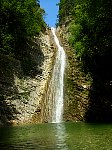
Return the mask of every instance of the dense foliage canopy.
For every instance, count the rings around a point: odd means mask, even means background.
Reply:
[[[1,0],[0,9],[0,36],[1,34],[0,41],[0,53],[5,54],[14,54],[15,52],[21,44],[22,42],[22,44],[28,39],[29,39],[35,35],[37,35],[45,26],[45,24],[43,20],[44,10],[41,9],[39,5],[39,1],[31,0],[9,0]]]
[[[89,102],[88,109],[85,114],[85,117],[87,121],[111,121],[112,123],[112,118],[110,117],[112,114],[112,1],[110,0],[68,0],[70,1],[65,0],[61,0],[59,6],[60,6],[59,15],[59,24],[67,26],[69,29],[70,34],[70,38],[69,41],[71,46],[73,47],[75,55],[83,71],[91,76],[92,80],[91,88],[89,90]]]
[[[70,31],[71,35],[70,39],[70,43],[74,48],[77,58],[82,61],[80,62],[83,64],[83,68],[86,72],[90,72],[92,76],[98,75],[105,80],[112,78],[112,73],[111,69],[112,63],[112,2],[109,0],[95,0],[97,1],[91,0],[74,0],[76,1],[71,0],[67,1],[68,0],[61,0],[60,4],[59,19],[60,24],[66,22],[67,16],[70,16],[71,20]]]

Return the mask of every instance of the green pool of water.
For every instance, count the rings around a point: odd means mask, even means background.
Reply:
[[[8,127],[0,128],[0,150],[112,150],[112,124],[95,124],[81,123],[77,122],[79,123],[70,123],[52,124],[48,124],[28,125],[24,126]]]

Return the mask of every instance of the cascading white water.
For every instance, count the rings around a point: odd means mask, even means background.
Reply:
[[[63,47],[60,46],[59,41],[55,33],[55,28],[51,28],[52,33],[54,37],[54,40],[58,48],[56,59],[55,66],[54,64],[53,76],[52,76],[54,81],[53,85],[55,89],[53,92],[54,92],[53,106],[52,113],[52,122],[54,122],[58,123],[62,121],[63,109],[63,91],[64,81],[64,77],[65,61],[65,53]]]
[[[49,85],[48,94],[49,95],[48,102],[48,108],[50,115],[49,114],[50,118],[48,121],[53,123],[57,123],[61,122],[63,117],[62,118],[63,114],[63,94],[64,78],[65,62],[66,57],[65,54],[63,47],[60,46],[59,41],[55,33],[55,28],[51,28],[52,33],[54,38],[54,40],[58,48],[58,51],[57,51],[55,63],[52,76],[51,81]]]

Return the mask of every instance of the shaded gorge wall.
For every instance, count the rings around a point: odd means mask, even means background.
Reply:
[[[56,49],[54,44],[53,43],[51,32],[48,28],[43,35],[43,33],[42,33],[38,36],[33,38],[32,41],[26,43],[26,46],[22,47],[21,52],[24,52],[23,48],[24,49],[25,49],[24,57],[23,59],[14,58],[10,56],[0,55],[0,124],[3,125],[11,125],[24,123],[37,122],[43,122],[42,115],[43,114],[42,110],[43,102],[44,104],[45,95],[49,80],[52,73],[52,69],[54,61],[55,53]]]
[[[59,29],[59,35],[61,38],[61,40],[68,57],[68,66],[66,70],[65,87],[65,111],[64,116],[65,120],[81,121],[94,122],[112,122],[112,116],[111,118],[112,112],[112,90],[111,77],[112,79],[111,72],[111,55],[105,55],[100,57],[96,57],[95,60],[97,60],[97,65],[93,67],[94,66],[91,66],[91,70],[93,70],[91,78],[88,72],[88,75],[87,72],[85,74],[84,68],[82,68],[80,64],[81,60],[77,59],[76,55],[75,54],[75,49],[71,48],[68,43],[69,37],[70,37],[70,33],[69,28],[70,30],[69,23],[67,26],[63,25]],[[85,62],[88,63],[88,62],[89,61]]]
[[[88,108],[89,98],[89,93],[92,81],[90,77],[84,73],[80,66],[80,61],[77,61],[74,51],[69,45],[69,35],[70,37],[69,29],[69,25],[65,27],[65,25],[60,26],[62,27],[58,27],[58,35],[60,39],[62,46],[63,46],[66,53],[67,59],[67,63],[65,71],[65,85],[64,92],[65,97],[64,110],[64,120],[67,121],[85,121],[85,114]]]

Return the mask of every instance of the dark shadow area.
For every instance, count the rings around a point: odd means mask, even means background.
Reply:
[[[24,77],[25,76],[29,76],[33,78],[37,75],[42,75],[42,71],[41,67],[44,60],[44,56],[42,51],[40,47],[39,39],[34,39],[36,40],[24,41],[20,41],[20,43],[22,44],[18,45],[18,49],[16,49],[15,54],[15,58],[21,61],[21,65]]]
[[[89,106],[87,111],[85,115],[86,121],[91,122],[112,122],[112,57],[111,48],[105,55],[98,57],[98,59],[94,61],[96,61],[97,67],[94,66],[93,71],[92,69],[93,81],[90,91],[89,100]]]
[[[93,81],[90,92],[89,105],[88,109],[85,116],[87,121],[106,122],[112,122],[112,27],[111,29],[112,23],[112,19],[110,16],[111,9],[110,6],[110,2],[105,1],[101,7],[107,11],[107,15],[105,11],[105,13],[103,17],[99,18],[96,16],[95,18],[93,13],[93,18],[95,21],[91,31],[91,28],[88,28],[88,30],[86,30],[88,37],[88,42],[86,45],[87,50],[85,54],[84,55],[84,62],[85,70],[86,70],[90,73],[93,80]],[[90,14],[90,19],[92,16],[92,14]]]
[[[86,121],[93,122],[112,122],[112,116],[111,118],[112,114],[112,88],[111,84],[109,87],[109,85],[107,86],[99,84],[100,88],[99,86],[98,88],[95,82],[94,85],[92,85],[92,88],[90,92],[89,106],[87,111],[85,115],[86,119]],[[98,82],[97,83],[98,85]]]
[[[5,125],[10,125],[9,121],[13,119],[15,119],[15,115],[13,114],[18,113],[16,109],[15,109],[13,105],[8,105],[11,103],[6,100],[7,98],[8,96],[10,100],[9,101],[13,100],[14,94],[15,96],[18,92],[18,91],[15,85],[14,84],[14,74],[18,74],[18,69],[20,73],[21,72],[20,70],[20,66],[19,61],[16,60],[10,57],[4,55],[0,55],[0,117],[1,123],[3,123]]]
[[[0,130],[0,149],[3,150],[9,149],[8,144],[10,147],[11,143],[10,138],[12,134],[12,128],[10,127],[1,127]]]
[[[18,89],[15,84],[14,78],[16,78],[13,76],[16,76],[21,79],[25,79],[26,77],[35,78],[35,76],[39,75],[40,76],[42,75],[42,71],[41,67],[44,60],[44,56],[43,53],[40,48],[39,41],[29,41],[31,42],[27,42],[21,47],[23,45],[20,45],[19,49],[16,51],[14,57],[12,54],[11,56],[9,55],[0,54],[0,118],[1,124],[7,125],[11,125],[11,122],[9,121],[16,119],[16,114],[19,114],[14,105],[13,103],[12,105],[12,101],[15,101],[16,99],[21,101],[20,95]]]

